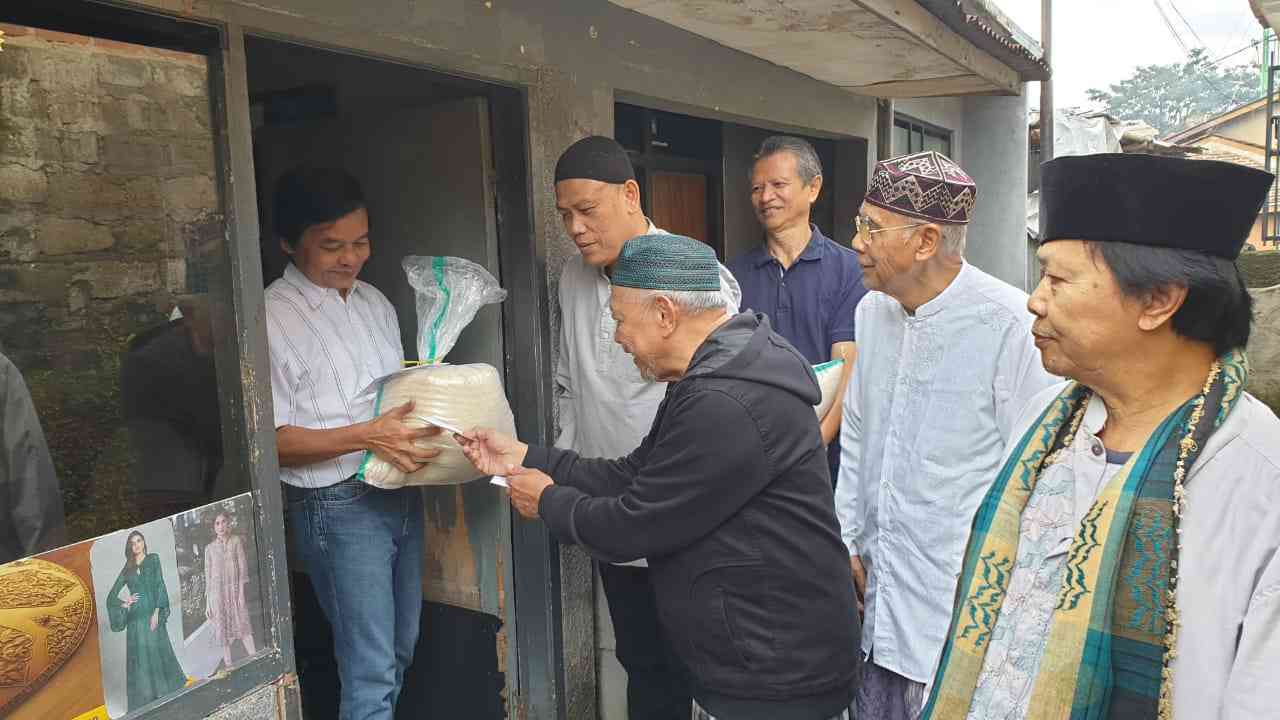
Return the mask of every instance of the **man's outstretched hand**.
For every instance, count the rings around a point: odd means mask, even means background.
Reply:
[[[528,445],[520,442],[515,438],[490,428],[477,427],[464,434],[458,434],[454,437],[461,447],[464,454],[477,470],[486,475],[508,475],[522,464],[528,450]]]
[[[511,504],[521,516],[527,519],[535,519],[539,517],[539,509],[540,497],[545,489],[555,483],[551,478],[541,471],[518,466],[508,471],[507,478]]]

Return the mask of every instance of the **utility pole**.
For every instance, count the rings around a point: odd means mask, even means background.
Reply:
[[[894,108],[894,100],[890,98],[878,98],[877,102],[877,160],[883,161],[907,152],[907,148],[893,148],[892,145],[895,109]]]
[[[1051,50],[1052,44],[1052,0],[1041,0],[1041,43],[1044,61],[1049,68],[1049,76],[1041,82],[1040,113],[1040,159],[1041,163],[1054,159],[1054,115],[1052,74],[1053,70]],[[1035,286],[1041,271],[1033,243],[1028,249],[1026,288],[1029,293]],[[1043,239],[1045,235],[1045,218],[1043,192],[1038,186],[1040,197],[1038,238]]]
[[[1041,163],[1054,158],[1054,114],[1052,68],[1052,0],[1041,0],[1042,21],[1041,26],[1041,42],[1044,60],[1050,67],[1050,78],[1041,82],[1040,113]]]

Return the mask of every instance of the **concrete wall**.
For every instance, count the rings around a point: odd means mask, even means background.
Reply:
[[[554,161],[567,144],[588,133],[613,134],[613,103],[620,100],[667,110],[813,135],[868,138],[867,163],[875,157],[875,106],[873,100],[856,96],[638,14],[598,0],[528,0],[521,3],[381,0],[353,3],[348,0],[204,0],[177,4],[172,0],[134,0],[137,5],[243,26],[247,31],[339,48],[521,88],[527,93],[533,228],[550,298],[554,298],[560,267],[576,251],[561,229],[551,190]],[[561,586],[564,698],[569,718],[596,717],[594,602],[590,561],[578,549],[563,548],[559,577]],[[551,301],[550,334],[558,338],[558,311]],[[1025,120],[1020,114],[1022,151],[1025,156]]]
[[[1252,375],[1249,383],[1248,390],[1271,406],[1273,410],[1280,414],[1280,285],[1267,288],[1251,290],[1255,301],[1255,321],[1247,351]]]
[[[980,96],[964,99],[965,113],[962,135],[970,152],[965,153],[962,164],[978,186],[978,199],[968,236],[966,258],[977,267],[1017,287],[1028,289],[1028,257],[1031,253],[1026,237],[1026,202],[1028,129],[1025,97]]]
[[[966,258],[976,266],[1018,287],[1026,289],[1029,249],[1025,239],[1025,208],[1028,177],[1028,135],[1025,97],[974,96],[967,98],[926,98],[895,101],[895,112],[952,131],[952,156],[974,179],[978,186],[978,202],[969,232]],[[902,152],[895,147],[894,154]]]
[[[1265,105],[1260,109],[1239,117],[1223,125],[1214,132],[1215,134],[1235,140],[1261,146],[1266,142],[1266,113]]]

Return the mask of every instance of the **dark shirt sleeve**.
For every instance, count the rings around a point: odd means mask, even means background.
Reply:
[[[842,276],[844,283],[837,297],[832,314],[829,318],[827,330],[828,346],[841,342],[853,342],[855,338],[855,310],[858,303],[867,292],[857,262],[854,260],[849,262]]]
[[[668,554],[695,542],[734,515],[768,484],[773,474],[755,422],[739,402],[725,393],[709,389],[676,400],[663,416],[663,423],[645,457],[629,456],[634,477],[623,484],[617,461],[585,460],[571,453],[536,455],[531,451],[525,464],[545,471],[557,482],[542,493],[540,516],[560,541],[578,543],[602,561],[619,562]],[[608,489],[609,493],[594,493],[595,489]]]
[[[550,447],[530,445],[523,463],[524,467],[541,470],[551,476],[557,484],[574,489],[588,496],[614,496],[622,494],[635,478],[637,473],[635,458],[641,449],[620,459],[583,458],[574,451]]]

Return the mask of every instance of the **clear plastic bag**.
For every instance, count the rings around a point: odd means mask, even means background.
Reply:
[[[418,327],[418,357],[426,364],[437,363],[453,348],[463,330],[474,318],[479,309],[485,305],[504,301],[507,295],[493,275],[477,263],[459,257],[406,256],[401,262],[410,286],[415,290]]]
[[[821,391],[821,399],[815,407],[817,417],[821,420],[835,403],[843,400],[836,396],[845,360],[840,358],[828,362],[812,366]]]
[[[408,427],[426,427],[433,418],[462,429],[485,425],[514,436],[514,421],[497,369],[482,363],[455,365],[440,362],[456,343],[462,332],[484,305],[503,301],[507,294],[489,272],[475,262],[455,257],[406,256],[401,263],[415,292],[418,327],[418,351],[423,364],[393,373],[374,382],[363,394],[375,394],[375,414],[380,414],[413,401],[413,411],[403,420]],[[407,474],[370,452],[365,452],[358,475],[367,483],[382,488],[396,488],[408,485],[444,485],[464,483],[482,477],[462,454],[461,449],[448,432],[415,442],[419,447],[442,451],[423,469]]]

